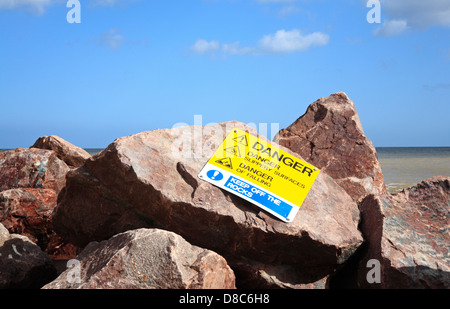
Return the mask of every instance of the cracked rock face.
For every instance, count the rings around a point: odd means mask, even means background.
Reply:
[[[99,243],[95,242],[90,243],[76,258],[77,264],[68,269],[52,282],[46,285],[43,289],[235,289],[235,275],[223,257],[212,251],[191,245],[180,236],[171,232],[155,229],[138,229],[118,234],[109,239]]]
[[[18,149],[6,151],[0,153],[0,191],[15,188],[33,188],[50,189],[59,192],[65,184],[65,176],[69,168],[63,161],[59,159],[53,151],[40,149],[26,149],[18,148]]]
[[[156,227],[175,232],[194,245],[210,249],[224,256],[231,265],[241,258],[256,261],[262,264],[296,266],[303,278],[296,278],[292,284],[315,282],[332,272],[350,256],[362,242],[362,236],[358,230],[359,212],[357,205],[345,191],[326,173],[320,173],[294,221],[287,224],[273,217],[246,201],[199,179],[197,175],[222,142],[231,129],[237,127],[256,135],[253,129],[239,122],[228,122],[213,126],[199,127],[185,127],[151,131],[117,139],[102,152],[87,160],[83,166],[68,173],[66,188],[61,192],[53,219],[55,230],[67,241],[84,247],[91,241],[100,241],[127,230],[146,227]]]
[[[52,258],[60,259],[69,256],[74,257],[76,248],[69,244],[64,244],[61,238],[53,231],[52,220],[52,214],[57,202],[57,192],[50,189],[20,188],[0,191],[0,222],[8,229],[10,233],[19,234],[27,237],[36,244],[47,254]]]
[[[52,233],[52,228],[51,217],[53,210],[56,206],[57,195],[55,191],[48,189],[17,188],[0,192],[0,222],[12,233],[24,235],[44,249],[46,248]]]
[[[360,205],[363,218],[361,229],[367,240],[368,246],[366,255],[360,264],[358,281],[361,287],[368,288],[450,288],[450,260],[449,256],[450,242],[449,223],[448,219],[450,206],[450,177],[436,177],[428,179],[396,196],[379,196],[369,195]],[[365,277],[368,270],[366,264],[369,259],[377,259],[381,264],[381,277],[380,283],[368,283]]]
[[[324,171],[334,179],[355,201],[359,201],[369,194],[382,194],[386,192],[382,171],[378,159],[375,148],[372,143],[365,135],[354,103],[349,99],[345,93],[340,92],[318,100],[309,106],[306,113],[285,129],[280,130],[275,139],[279,144],[288,148],[299,155],[306,161]]]
[[[52,214],[57,202],[57,197],[60,191],[65,185],[66,174],[70,169],[65,162],[58,158],[55,152],[51,150],[34,148],[30,149],[17,149],[0,153],[0,221],[10,232],[25,235],[32,241],[38,244],[41,249],[53,258],[64,258],[68,255],[73,256],[76,248],[69,244],[63,244],[61,238],[54,233],[52,225]]]

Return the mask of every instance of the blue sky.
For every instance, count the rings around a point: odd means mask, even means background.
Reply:
[[[237,120],[247,123],[288,126],[306,111],[309,104],[321,97],[343,91],[355,102],[366,134],[376,146],[450,146],[450,0],[381,0],[381,23],[369,23],[367,1],[359,0],[174,0],[101,0],[81,1],[81,23],[68,23],[66,17],[69,11],[64,0],[0,0],[0,148],[29,147],[40,136],[55,134],[84,148],[104,148],[116,138],[148,130],[173,127],[177,123],[194,124],[194,115],[200,115],[203,124]]]

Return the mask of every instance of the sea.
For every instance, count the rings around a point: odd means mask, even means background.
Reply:
[[[387,190],[391,193],[396,193],[406,188],[412,187],[423,180],[436,176],[446,176],[450,177],[450,147],[376,147],[377,154],[381,165]],[[93,155],[103,150],[98,148],[87,148],[86,151]]]
[[[384,179],[387,189],[390,193],[395,193],[415,185],[423,180],[436,176],[446,176],[450,177],[450,147],[376,147],[377,153],[384,177]]]

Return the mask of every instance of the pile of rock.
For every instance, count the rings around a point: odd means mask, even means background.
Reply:
[[[365,135],[354,103],[349,99],[345,93],[337,93],[325,98],[321,98],[309,106],[305,114],[288,127],[280,131],[275,138],[278,143],[292,150],[305,160],[330,175],[355,201],[359,202],[369,194],[386,194],[386,190],[382,172],[375,148],[372,143]]]
[[[0,289],[29,288],[39,288],[56,277],[57,273],[55,266],[47,254],[46,254],[33,242],[25,236],[17,234],[10,234],[8,230],[0,223]]]
[[[12,233],[26,235],[54,260],[58,258],[71,259],[73,267],[67,269],[53,281],[32,283],[49,289],[68,288],[339,288],[348,287],[371,288],[450,287],[448,241],[449,178],[442,177],[429,180],[396,196],[389,195],[386,191],[375,148],[364,134],[354,103],[342,92],[314,102],[303,116],[278,134],[275,140],[282,149],[320,168],[321,172],[293,222],[284,223],[242,199],[197,178],[199,172],[232,128],[239,128],[265,139],[243,123],[233,121],[205,127],[183,127],[145,132],[117,139],[102,152],[91,157],[57,137],[40,138],[33,146],[46,149],[19,149],[0,153],[0,221]],[[379,280],[368,280],[367,261],[379,261],[381,271]],[[11,263],[15,259],[2,254],[0,259]],[[0,281],[0,287],[17,286]],[[0,249],[9,248],[6,240]]]
[[[223,257],[212,251],[192,245],[175,233],[157,229],[150,229],[142,228],[118,234],[105,241],[89,243],[77,258],[78,264],[73,266],[80,269],[80,273],[74,273],[74,268],[68,269],[55,280],[43,287],[47,289],[65,289],[69,288],[88,289],[110,288],[119,289],[134,289],[138,288],[157,289],[230,289],[235,288],[235,275]]]
[[[41,278],[49,278],[57,272],[51,260],[66,260],[75,257],[80,248],[66,242],[54,231],[52,221],[53,212],[56,207],[58,194],[65,186],[67,172],[72,168],[76,168],[83,164],[87,157],[85,151],[69,143],[58,137],[51,136],[46,138],[41,138],[29,149],[20,148],[3,152],[0,152],[0,221],[1,227],[13,235],[14,240],[5,241],[0,250],[13,251],[14,254],[0,254],[0,261],[3,274],[0,279],[0,287],[31,287],[38,286]],[[35,267],[47,272],[47,275],[38,276]],[[42,256],[46,256],[45,267],[40,266]],[[26,253],[18,252],[18,247],[24,248]],[[9,283],[6,278],[10,278],[14,280]],[[39,258],[29,258],[30,254]],[[35,254],[39,250],[43,253]],[[35,260],[38,264],[32,265]],[[20,243],[20,247],[14,243]],[[35,244],[32,248],[30,244]],[[48,270],[53,267],[53,271]],[[25,266],[21,265],[25,262]]]

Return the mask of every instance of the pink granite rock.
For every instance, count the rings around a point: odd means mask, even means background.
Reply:
[[[449,222],[450,200],[450,177],[436,177],[422,181],[416,186],[404,191],[396,196],[379,196],[369,195],[361,204],[361,210],[363,217],[361,228],[368,243],[368,248],[363,260],[359,264],[359,273],[358,282],[360,287],[369,288],[450,288],[450,260],[449,256],[450,242]],[[381,269],[380,282],[371,283],[366,280],[368,269],[366,265],[369,259],[374,259],[380,262]]]
[[[192,244],[215,251],[224,256],[232,264],[243,257],[267,265],[289,265],[301,269],[305,277],[299,279],[305,283],[319,281],[340,266],[361,245],[362,237],[358,230],[359,212],[357,205],[345,191],[326,173],[320,173],[294,221],[288,224],[282,222],[242,199],[199,179],[197,175],[231,129],[237,127],[256,134],[253,129],[239,122],[230,122],[208,127],[186,127],[145,132],[117,139],[102,152],[87,160],[83,166],[68,173],[66,188],[61,192],[54,218],[55,230],[67,241],[84,247],[92,240],[100,241],[127,230],[145,227],[159,227],[179,234]]]
[[[365,135],[354,103],[349,99],[345,93],[340,92],[318,100],[309,106],[306,113],[285,129],[280,130],[275,139],[279,144],[288,148],[299,155],[306,161],[324,171],[334,179],[355,201],[359,201],[369,194],[382,194],[386,193],[381,167],[377,157],[376,150],[372,143]]]
[[[76,259],[79,263],[78,268],[80,272],[78,276],[70,277],[75,271],[72,267],[68,269],[52,282],[46,285],[43,289],[181,289],[235,289],[235,275],[223,257],[212,251],[191,245],[180,236],[171,232],[155,229],[139,229],[125,232],[114,236],[110,239],[99,243],[95,242],[89,244]]]
[[[34,144],[29,148],[35,148],[53,150],[56,154],[58,158],[62,160],[70,167],[78,167],[84,164],[85,160],[89,158],[90,154],[85,150],[70,143],[60,137],[53,135],[38,138]]]
[[[53,151],[40,149],[25,149],[19,148],[0,153],[0,191],[15,188],[32,188],[51,189],[58,192],[65,186],[65,177],[70,168],[63,161],[59,159]]]

